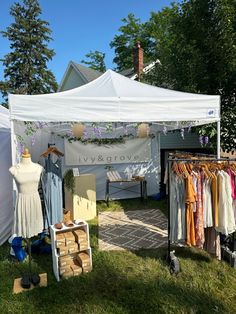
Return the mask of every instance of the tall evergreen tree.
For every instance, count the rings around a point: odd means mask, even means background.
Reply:
[[[49,28],[49,23],[40,18],[41,10],[38,0],[23,0],[23,3],[15,3],[10,10],[10,15],[14,17],[14,22],[4,31],[1,32],[3,36],[7,38],[10,42],[10,46],[11,52],[5,55],[3,61],[5,81],[0,81],[0,89],[6,101],[7,99],[7,93],[32,94],[50,93],[56,91],[57,85],[54,75],[47,67],[47,62],[50,61],[55,54],[53,49],[48,49],[47,44],[53,39],[50,37],[51,31]]]
[[[105,53],[103,53],[99,51],[95,50],[97,51],[91,51],[84,56],[89,60],[81,60],[81,62],[89,66],[89,68],[102,72],[102,73],[106,71],[105,58]]]

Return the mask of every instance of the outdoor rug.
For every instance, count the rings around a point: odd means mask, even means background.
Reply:
[[[137,250],[141,248],[157,248],[167,244],[167,218],[159,209],[146,209],[144,210],[133,210],[122,212],[103,212],[99,213],[98,217],[99,249],[101,250]]]

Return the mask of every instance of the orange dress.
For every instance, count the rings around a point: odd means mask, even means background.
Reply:
[[[196,244],[195,237],[194,220],[193,205],[196,201],[197,199],[193,184],[192,178],[191,175],[187,175],[186,179],[185,180],[185,193],[186,213],[186,218],[187,236],[187,240],[186,238],[187,245],[192,246],[192,245],[195,246]]]

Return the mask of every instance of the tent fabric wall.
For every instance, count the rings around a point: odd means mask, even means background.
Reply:
[[[159,193],[160,167],[160,153],[159,136],[151,137],[151,152],[152,160],[148,162],[133,164],[128,163],[122,164],[112,164],[117,171],[121,173],[127,173],[127,169],[131,170],[132,173],[137,174],[144,174],[147,179],[147,187],[148,195],[153,195]],[[64,139],[61,138],[52,134],[45,128],[38,131],[34,138],[34,146],[31,142],[31,138],[24,135],[24,125],[20,122],[15,124],[15,130],[16,134],[23,134],[24,142],[31,154],[32,161],[39,163],[44,167],[44,158],[39,156],[48,149],[48,143],[54,143],[60,151],[65,152],[64,143]],[[96,184],[97,200],[104,200],[106,184],[106,173],[105,164],[103,165],[78,166],[81,174],[87,174],[91,173],[96,175]],[[110,197],[113,198],[125,199],[139,196],[139,194],[132,193],[124,190]],[[64,156],[62,159],[62,168],[63,174],[73,166],[66,166]],[[139,193],[139,187],[130,188],[127,184],[127,188],[128,188]],[[118,191],[112,188],[112,185],[110,188],[111,193]],[[15,163],[19,163],[19,158],[17,158]],[[117,137],[118,131],[117,133],[112,134]],[[122,184],[122,189],[126,184]]]
[[[69,121],[92,122],[134,122],[175,121],[206,121],[203,123],[208,123],[215,122],[220,120],[220,96],[213,96],[207,95],[186,93],[160,88],[132,80],[110,70],[108,70],[102,76],[87,84],[74,89],[58,93],[39,95],[9,95],[9,102],[11,114],[11,119],[25,121],[43,121],[48,122]]]
[[[0,107],[0,174],[1,172],[0,179],[0,245],[4,243],[10,236],[12,227],[14,214],[13,205],[13,194],[12,179],[8,170],[11,165],[11,135],[10,130],[9,111],[1,106]]]

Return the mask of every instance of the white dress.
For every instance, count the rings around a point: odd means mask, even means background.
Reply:
[[[11,168],[10,170],[17,185],[18,193],[16,201],[15,214],[13,233],[24,238],[29,238],[38,234],[43,231],[43,218],[42,211],[41,202],[38,191],[38,186],[43,169],[39,164],[32,163],[27,171],[19,164]]]

